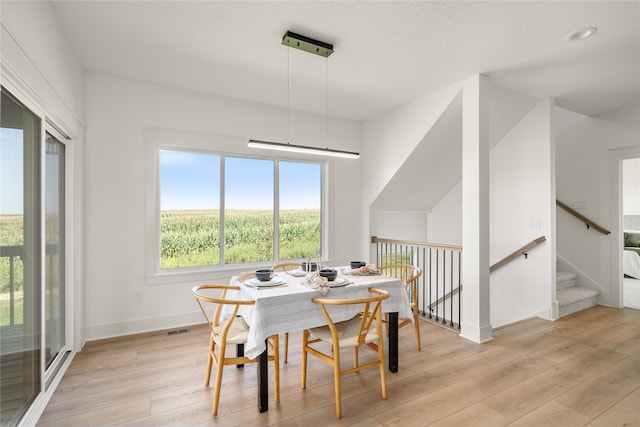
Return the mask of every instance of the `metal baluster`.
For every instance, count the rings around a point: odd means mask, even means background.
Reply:
[[[452,249],[451,254],[451,314],[450,325],[448,325],[452,327],[454,326],[453,317],[454,317],[453,306],[454,297],[453,290],[454,276],[453,278],[454,270],[454,252]]]
[[[10,307],[9,324],[14,326],[15,322],[15,302],[14,289],[15,285],[14,264],[14,256],[9,256],[9,260],[10,266],[9,270],[10,272],[10,298],[9,303]],[[24,284],[23,287],[24,289]]]
[[[438,321],[439,319],[439,302],[438,304],[439,296],[439,253],[440,249],[436,249],[436,269],[435,273],[436,279],[436,285],[435,306],[435,320]]]
[[[428,317],[431,319],[433,317],[432,314],[431,303],[432,305],[432,294],[433,286],[431,286],[431,283],[433,283],[432,272],[432,248],[429,248],[428,250],[429,258],[428,256],[429,274],[429,281],[428,302],[427,309],[428,313]]]
[[[426,295],[428,291],[427,286],[428,288],[428,285],[426,279],[426,272],[427,274],[426,266],[426,262],[425,258],[426,248],[422,247],[422,262],[421,264],[423,269],[422,282],[423,291],[422,296],[423,303],[422,304],[422,309],[423,307],[422,314],[423,316],[426,315]]]
[[[462,309],[461,304],[461,297],[462,293],[461,284],[461,252],[459,252],[458,255],[459,262],[458,271],[458,286],[459,290],[458,295],[459,302],[458,303],[458,329],[461,329],[461,313]]]
[[[442,324],[446,324],[446,250],[443,249],[443,303],[442,301],[443,307]]]

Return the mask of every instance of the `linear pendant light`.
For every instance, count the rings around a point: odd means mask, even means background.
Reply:
[[[356,152],[333,149],[299,145],[288,143],[273,142],[251,139],[248,143],[248,147],[276,150],[301,153],[355,159],[358,159],[360,155]],[[333,45],[291,32],[287,31],[282,39],[282,45],[298,49],[327,58],[334,52]],[[328,136],[328,78],[327,81],[327,110],[326,114],[327,126],[327,138]],[[288,104],[288,118],[290,114],[290,108]],[[287,76],[287,85],[289,85],[289,79]]]
[[[305,153],[337,157],[353,159],[359,158],[359,153],[355,152],[332,149],[298,145],[287,143],[282,143],[265,141],[255,140],[249,140],[248,147],[255,148],[259,148],[277,150],[301,153]]]

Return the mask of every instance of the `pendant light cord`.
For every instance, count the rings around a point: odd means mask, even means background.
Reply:
[[[326,76],[325,81],[326,79],[326,112],[325,110],[326,116],[326,146],[328,150],[329,144],[329,113],[328,115],[329,109],[329,87],[328,80],[329,76],[328,57],[326,57],[325,60]]]
[[[290,143],[290,49],[287,49],[287,143]]]

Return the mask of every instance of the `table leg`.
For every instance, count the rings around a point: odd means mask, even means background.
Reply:
[[[266,349],[264,352],[260,354],[259,359],[257,365],[257,377],[258,385],[257,383],[258,395],[258,408],[260,413],[268,411],[268,354]]]
[[[389,367],[389,371],[394,373],[398,371],[398,314],[399,313],[395,312],[388,313],[389,330],[388,349]]]
[[[237,344],[236,349],[236,353],[237,357],[243,357],[244,355],[244,344]],[[237,368],[241,368],[244,367],[244,364],[236,364]]]

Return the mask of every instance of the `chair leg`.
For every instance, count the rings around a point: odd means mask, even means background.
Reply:
[[[384,348],[383,341],[380,339],[378,342],[378,354],[380,362],[379,371],[380,369],[380,377],[382,393],[382,399],[385,400],[387,399],[386,375],[386,371],[384,355]]]
[[[421,347],[420,334],[419,324],[418,319],[419,321],[417,310],[414,309],[413,312],[414,322],[414,326],[416,338],[417,351],[421,351]]]
[[[287,331],[284,335],[284,363],[286,364],[288,361],[288,348],[289,334]]]
[[[213,358],[213,353],[215,349],[215,341],[212,339],[210,339],[210,343],[209,348],[207,365],[205,381],[205,385],[208,386],[210,382],[210,378],[212,366]]]
[[[334,366],[334,390],[336,405],[336,418],[341,419],[341,386],[340,367],[340,363],[339,348],[334,349],[334,361],[333,359]]]
[[[308,344],[309,332],[304,329],[302,337],[302,351],[301,358],[302,356],[301,365],[302,365],[301,372],[301,388],[304,389],[306,388],[306,384],[307,362],[307,353],[306,349]]]
[[[218,356],[219,355],[218,359],[216,363],[216,376],[215,380],[213,401],[212,410],[212,415],[217,415],[217,413],[219,402],[219,398],[221,387],[222,377],[224,366],[224,357],[226,349],[225,345],[220,345]]]

